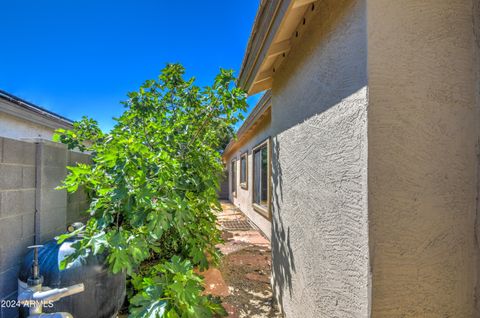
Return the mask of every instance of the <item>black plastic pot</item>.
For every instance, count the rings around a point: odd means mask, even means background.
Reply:
[[[62,244],[58,244],[55,240],[48,241],[39,251],[39,256],[40,274],[44,277],[43,287],[47,286],[51,288],[61,288],[76,284],[83,283],[85,287],[85,291],[78,294],[66,297],[54,303],[52,308],[44,308],[44,313],[61,312],[69,312],[76,318],[109,318],[116,317],[125,299],[126,287],[126,278],[124,273],[115,274],[111,274],[105,264],[105,257],[101,256],[91,256],[84,263],[77,261],[68,268],[64,270],[60,270],[59,265],[64,256],[70,254],[74,250],[71,246],[75,239],[65,240]],[[33,250],[26,255],[19,274],[19,292],[26,287],[27,278],[31,275],[31,269],[33,261]],[[27,317],[28,313],[23,307],[20,311],[20,317]]]

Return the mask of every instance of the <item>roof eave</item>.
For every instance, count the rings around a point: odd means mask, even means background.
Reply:
[[[232,149],[236,146],[237,142],[244,137],[247,132],[260,120],[263,115],[269,108],[271,104],[271,92],[267,91],[256,105],[252,110],[241,126],[236,133],[236,138],[231,139],[227,146],[226,146],[222,155],[223,158],[227,157],[230,153]]]
[[[298,37],[298,30],[302,28],[302,20],[305,21],[305,15],[311,10],[307,10],[308,6],[313,5],[311,11],[313,11],[315,0],[273,0],[269,1],[262,1],[255,20],[251,35],[249,39],[239,75],[238,81],[238,85],[250,95],[272,88],[273,76],[275,72],[286,57],[292,46],[292,42]]]
[[[0,111],[15,117],[21,118],[53,129],[62,128],[71,129],[73,126],[73,121],[69,119],[51,112],[8,93],[0,90],[0,100],[4,100],[6,102],[0,104]]]

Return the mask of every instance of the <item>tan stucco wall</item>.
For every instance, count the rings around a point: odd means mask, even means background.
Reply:
[[[480,0],[449,1],[328,0],[316,3],[318,11],[274,77],[271,114],[273,202],[272,221],[273,287],[287,317],[480,317],[480,204],[478,198],[480,189]]]
[[[41,138],[51,140],[54,132],[54,129],[48,127],[33,123],[29,121],[19,118],[0,112],[0,136],[5,137],[17,139],[26,138]]]
[[[472,1],[394,1],[368,1],[368,67],[369,89],[368,135],[369,208],[372,281],[372,317],[474,317],[474,306],[475,262],[474,228],[476,212],[477,180],[478,105],[474,102],[476,85],[474,58],[474,43]]]
[[[476,228],[475,244],[476,258],[476,276],[475,285],[476,283],[475,294],[476,305],[475,312],[475,317],[480,317],[480,241],[480,200],[478,200],[480,193],[480,125],[477,124],[477,133],[479,137],[477,141],[477,195]],[[476,54],[475,68],[476,72],[476,104],[477,110],[480,109],[480,0],[473,0],[473,22],[474,26],[475,42],[474,46]],[[480,123],[480,111],[477,117],[477,122]]]
[[[287,317],[315,318],[320,317],[368,317],[368,281],[367,172],[367,121],[366,28],[365,1],[330,1],[318,2],[318,15],[311,20],[307,29],[275,76],[272,92],[273,186],[273,226],[272,237],[274,289]]]
[[[271,221],[266,218],[255,210],[254,209],[252,204],[253,200],[253,193],[252,189],[253,179],[253,156],[252,149],[271,136],[270,116],[267,117],[259,126],[255,128],[249,137],[243,142],[239,142],[239,147],[230,153],[226,158],[229,176],[228,180],[231,180],[231,160],[236,157],[237,171],[237,194],[235,198],[232,194],[231,183],[229,181],[229,200],[235,205],[260,229],[267,238],[271,239]],[[247,168],[248,172],[248,184],[247,189],[243,189],[240,185],[240,156],[246,152],[248,152]]]

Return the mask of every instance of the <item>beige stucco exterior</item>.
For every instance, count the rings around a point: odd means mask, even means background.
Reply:
[[[278,299],[287,317],[368,317],[369,285],[367,190],[367,126],[366,21],[364,1],[336,1],[323,1],[297,46],[292,49],[281,70],[275,76],[272,90],[273,188],[273,217],[272,248],[273,284]]]
[[[271,121],[268,133],[272,141],[272,225],[271,229],[273,284],[275,294],[287,318],[296,317],[480,317],[480,222],[478,217],[480,178],[480,1],[432,1],[344,0],[308,1],[293,0],[285,2],[262,3],[265,10],[256,23],[243,65],[240,81],[250,91],[271,89]],[[276,51],[285,41],[285,25],[292,25],[296,18],[300,23],[282,55]],[[306,5],[304,18],[298,19],[298,8]],[[269,20],[274,31],[262,30]]]
[[[366,6],[364,1],[326,1],[317,7],[307,26],[280,70],[276,72],[271,94],[271,121],[263,121],[255,131],[237,141],[235,151],[230,150],[225,158],[229,168],[232,158],[240,159],[241,154],[248,150],[249,190],[242,189],[239,180],[240,161],[237,161],[237,197],[233,196],[230,189],[230,200],[242,210],[271,239],[273,260],[272,264],[274,293],[287,317],[367,317],[369,313],[369,282],[367,188],[367,98]],[[271,137],[272,202],[271,209],[272,218],[271,222],[254,210],[250,185],[252,181],[252,148],[263,140]]]
[[[254,209],[253,203],[253,154],[252,150],[259,144],[271,136],[271,119],[270,115],[266,115],[255,128],[250,131],[248,137],[244,138],[237,143],[235,147],[225,158],[228,168],[229,166],[228,173],[229,200],[235,205],[240,208],[252,223],[261,230],[262,233],[269,239],[271,239],[271,220]],[[247,155],[247,187],[243,188],[240,184],[240,157],[246,153]],[[232,160],[234,160],[237,168],[237,188],[236,195],[233,195],[232,190],[232,183],[231,181],[232,173],[230,168]]]
[[[478,248],[475,242],[475,230],[477,190],[479,106],[475,99],[478,92],[478,79],[476,75],[475,55],[474,14],[472,1],[413,1],[368,1],[368,79],[369,95],[368,128],[368,170],[370,239],[372,278],[372,317],[479,317],[474,311],[476,275],[479,264],[474,261]]]
[[[0,136],[5,137],[17,139],[26,138],[40,138],[48,140],[51,140],[55,129],[42,125],[33,122],[22,118],[15,117],[11,115],[0,112]]]
[[[51,140],[55,130],[60,128],[67,129],[72,129],[72,121],[41,108],[3,91],[0,91],[0,136],[3,137],[18,139],[26,139],[39,138],[47,140]]]
[[[477,203],[476,209],[475,232],[475,265],[476,269],[474,297],[476,301],[475,308],[475,315],[480,317],[480,265],[480,217],[479,213],[480,209],[480,201],[478,197],[480,194],[480,162],[478,154],[479,145],[477,140]],[[476,61],[474,69],[476,73],[476,108],[480,110],[480,0],[475,0],[473,3],[473,25],[475,37],[475,41],[474,46]],[[480,120],[480,115],[476,117]],[[477,123],[477,129],[480,129]],[[480,136],[480,130],[478,133]]]

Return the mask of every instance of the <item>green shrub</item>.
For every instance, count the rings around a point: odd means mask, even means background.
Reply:
[[[73,193],[82,185],[92,199],[89,211],[91,217],[82,231],[83,239],[76,244],[77,253],[66,259],[63,266],[74,258],[84,257],[92,253],[106,253],[109,266],[114,273],[124,271],[134,278],[136,294],[131,302],[136,309],[131,312],[134,317],[162,317],[161,312],[168,317],[209,317],[214,313],[222,312],[219,305],[207,297],[201,295],[200,278],[191,271],[193,265],[203,269],[208,267],[209,261],[216,262],[219,256],[215,245],[221,242],[220,233],[216,226],[216,216],[213,210],[220,208],[217,198],[218,182],[222,172],[222,163],[219,151],[225,144],[226,136],[240,117],[239,112],[246,109],[245,93],[234,86],[234,78],[231,71],[222,70],[215,79],[213,85],[201,88],[194,84],[194,79],[184,79],[185,68],[178,64],[172,64],[163,69],[158,79],[146,81],[137,92],[129,92],[125,110],[110,133],[102,133],[94,120],[86,118],[75,124],[72,131],[58,130],[55,139],[67,144],[70,149],[76,148],[92,152],[92,164],[69,167],[69,173],[62,187]],[[146,273],[139,273],[140,264],[152,259],[162,261]]]
[[[211,317],[215,314],[220,315],[226,315],[225,311],[218,301],[210,296],[206,296],[202,295],[203,288],[201,284],[201,278],[193,272],[193,266],[189,260],[181,260],[178,256],[174,256],[170,262],[156,265],[150,268],[150,275],[134,275],[132,282],[134,287],[138,292],[130,301],[132,307],[131,312],[131,317],[183,317],[188,318]]]

